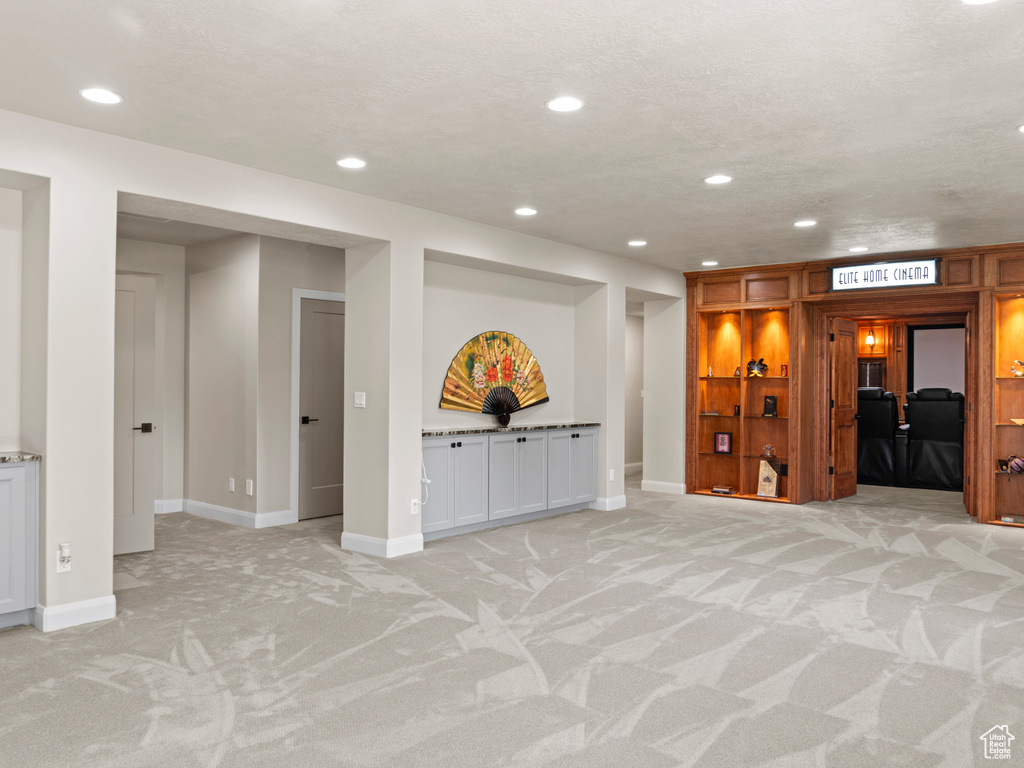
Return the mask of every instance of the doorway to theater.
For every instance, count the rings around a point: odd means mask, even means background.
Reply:
[[[972,329],[977,328],[978,296],[976,292],[943,296],[940,309],[932,297],[890,290],[884,295],[816,303],[813,335],[817,365],[814,416],[814,455],[829,457],[827,462],[815,462],[815,497],[833,500],[851,499],[863,489],[873,498],[897,495],[902,499],[915,490],[950,500],[950,492],[958,494],[969,514],[976,514],[976,472],[977,442],[974,401],[978,388],[977,344],[972,342]]]

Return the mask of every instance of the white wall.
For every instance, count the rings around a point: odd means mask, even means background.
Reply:
[[[245,480],[257,481],[256,448],[258,339],[259,239],[256,235],[239,235],[186,249],[188,331],[187,344],[187,402],[186,499],[254,513],[258,510],[256,497],[245,494]],[[235,492],[228,491],[229,478],[235,478]]]
[[[421,522],[410,514],[410,499],[418,498],[424,387],[423,346],[424,251],[464,255],[506,269],[552,273],[609,286],[605,310],[593,312],[605,343],[603,376],[609,383],[603,399],[601,473],[621,468],[624,439],[624,393],[616,381],[624,367],[624,286],[665,296],[685,296],[684,279],[677,272],[221,161],[0,110],[0,170],[39,178],[43,186],[34,201],[24,198],[23,317],[34,321],[22,330],[22,448],[46,452],[43,470],[43,604],[55,606],[112,596],[113,349],[116,224],[119,191],[164,202],[178,210],[212,210],[260,221],[354,235],[379,244],[364,247],[354,268],[346,252],[347,325],[361,330],[346,347],[346,441],[361,448],[346,452],[346,531],[387,540],[415,535]],[[680,342],[671,352],[678,365],[665,367],[666,412],[645,425],[645,464],[655,455],[672,451],[669,472],[681,475],[683,389]],[[60,541],[71,541],[77,552],[74,574],[53,577],[50,556]],[[665,317],[670,345],[683,338],[684,316],[681,310]],[[366,391],[368,408],[352,410],[350,392]],[[622,493],[621,475],[602,486],[602,496]],[[364,295],[356,301],[355,273]],[[37,219],[48,224],[37,231],[29,223]],[[580,415],[577,375],[574,409]]]
[[[285,510],[291,507],[291,433],[292,297],[293,287],[341,293],[345,292],[345,253],[340,249],[270,237],[259,237],[259,303],[257,448],[257,508],[259,513]]]
[[[156,425],[162,444],[162,475],[158,488],[158,499],[174,501],[184,499],[185,412],[185,247],[147,242],[118,238],[116,262],[118,272],[156,276],[156,402],[161,415]]]
[[[423,429],[489,427],[497,424],[495,416],[440,409],[439,404],[446,374],[454,357],[468,341],[483,331],[506,331],[523,340],[539,362],[550,401],[512,414],[511,424],[541,424],[574,420],[574,287],[527,278],[510,276],[434,262],[426,262],[424,268],[423,325]]]
[[[687,395],[683,375],[685,356],[685,302],[681,300],[659,300],[644,302],[644,461],[642,489],[656,492],[685,493],[685,421],[683,407]]]
[[[22,196],[20,191],[0,188],[0,452],[21,450],[21,330]]]
[[[953,328],[951,329],[918,329],[913,331],[913,381],[911,385],[912,390],[936,387],[946,387],[954,392],[965,393],[965,355],[966,341],[965,328]]]
[[[627,316],[625,323],[626,340],[625,351],[625,453],[624,460],[626,465],[641,463],[643,459],[643,400],[640,393],[643,388],[643,358],[644,319],[638,316]]]

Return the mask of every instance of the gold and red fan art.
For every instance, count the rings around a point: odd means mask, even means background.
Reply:
[[[496,415],[501,426],[508,426],[511,413],[549,401],[544,381],[537,359],[522,341],[510,333],[495,331],[480,334],[465,344],[453,360],[447,373],[440,403],[440,408]]]

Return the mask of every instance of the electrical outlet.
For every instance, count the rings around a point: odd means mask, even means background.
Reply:
[[[249,479],[246,479],[245,484],[245,492],[247,496],[253,496],[253,480]]]
[[[614,481],[615,479],[615,474],[614,469],[609,469],[609,481]]]
[[[235,491],[235,480],[232,476],[228,481],[228,491],[234,493]]]
[[[418,499],[413,499],[412,501],[411,514],[414,516],[419,514],[421,510],[421,501]]]
[[[70,543],[61,543],[57,552],[57,572],[60,573],[70,572],[71,568],[71,562]]]

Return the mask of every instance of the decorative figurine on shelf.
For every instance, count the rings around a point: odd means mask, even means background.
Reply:
[[[738,377],[741,376],[741,371],[740,366],[737,366],[734,372],[734,377]]]
[[[788,377],[788,364],[782,364],[781,367],[781,376],[784,377]]]
[[[708,373],[707,375],[709,378],[714,376],[713,371],[711,366],[709,366],[708,369]]]
[[[762,377],[767,373],[768,367],[763,361],[763,357],[755,361],[752,359],[748,362],[746,367],[747,371],[747,377]]]
[[[1020,370],[1015,366],[1022,366],[1024,369],[1024,361],[1018,360],[1014,360],[1011,366],[1011,373],[1016,377],[1024,377],[1024,370]]]
[[[1009,459],[1008,466],[1009,472],[1013,474],[1019,474],[1024,472],[1024,459],[1016,456],[1011,456]]]
[[[734,411],[733,415],[737,417],[740,416],[740,406],[741,405],[738,404],[734,405]]]
[[[774,446],[770,444],[767,444],[763,447],[761,455],[765,457],[776,457],[776,450]]]

